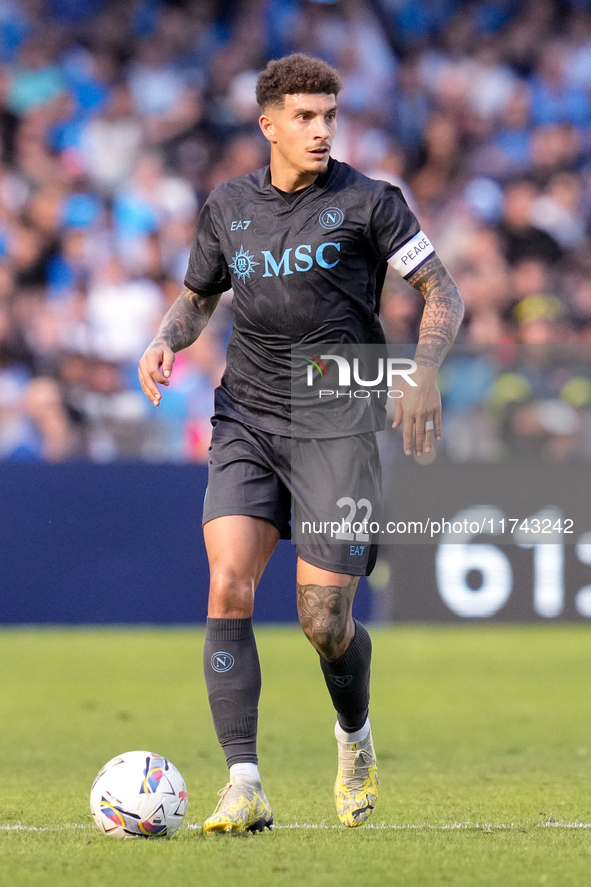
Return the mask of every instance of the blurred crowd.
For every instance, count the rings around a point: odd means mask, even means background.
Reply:
[[[514,2],[505,0],[73,0],[0,0],[0,459],[206,461],[213,389],[220,379],[232,321],[230,293],[225,295],[199,342],[177,356],[172,383],[157,410],[140,393],[136,364],[165,311],[180,292],[198,209],[217,182],[258,169],[269,160],[254,98],[255,78],[268,59],[298,50],[319,56],[338,67],[344,83],[334,155],[371,175],[400,185],[423,227],[457,280],[468,311],[458,340],[467,348],[447,362],[441,385],[449,415],[447,449],[451,459],[499,459],[507,426],[518,442],[537,438],[551,459],[591,454],[591,363],[584,347],[591,344],[591,0]],[[422,298],[390,271],[381,306],[388,341],[416,342]],[[496,362],[511,381],[501,388],[482,347],[548,346],[559,343],[576,350],[577,358],[557,373],[554,361],[538,360],[534,385],[517,352]],[[568,427],[569,447],[555,442]]]

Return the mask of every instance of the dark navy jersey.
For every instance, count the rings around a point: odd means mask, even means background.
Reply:
[[[287,199],[271,185],[269,167],[216,186],[200,212],[184,285],[206,297],[233,288],[234,328],[228,345],[226,370],[215,395],[215,415],[238,419],[245,424],[277,434],[290,435],[290,358],[293,345],[313,352],[318,343],[384,343],[384,335],[378,318],[379,302],[388,261],[407,277],[425,260],[419,223],[396,186],[368,178],[347,164],[331,159],[327,171],[294,198]]]

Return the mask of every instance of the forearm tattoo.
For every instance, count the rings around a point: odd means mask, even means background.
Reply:
[[[420,326],[419,337],[415,357],[416,363],[438,369],[454,341],[462,320],[464,311],[463,301],[455,282],[439,258],[435,256],[429,260],[413,275],[409,279],[409,283],[425,297],[425,305]]]
[[[338,656],[338,649],[345,639],[350,626],[352,600],[358,581],[357,577],[352,577],[346,586],[297,585],[297,602],[299,619],[305,633],[317,649],[330,659]]]
[[[164,342],[173,352],[177,352],[189,346],[196,340],[207,324],[220,298],[220,295],[207,297],[202,296],[183,286],[181,293],[165,315],[153,342]]]

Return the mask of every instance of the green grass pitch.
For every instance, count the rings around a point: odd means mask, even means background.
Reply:
[[[220,887],[227,885],[369,885],[497,887],[582,887],[591,884],[591,635],[587,627],[512,627],[474,626],[453,628],[374,627],[372,719],[380,767],[381,795],[369,827],[352,830],[337,827],[331,795],[335,769],[334,718],[314,653],[297,627],[257,629],[264,678],[260,723],[260,767],[278,827],[271,834],[203,838],[197,826],[212,810],[227,773],[211,725],[201,670],[202,630],[8,630],[0,632],[0,883],[1,887],[193,884]],[[169,757],[183,773],[190,793],[187,821],[172,840],[115,841],[102,836],[92,823],[88,806],[89,787],[98,768],[116,753],[146,747]]]

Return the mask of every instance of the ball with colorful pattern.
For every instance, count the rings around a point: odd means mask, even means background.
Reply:
[[[102,767],[93,783],[90,798],[91,811],[96,824],[106,836],[120,838],[142,838],[171,837],[182,823],[186,811],[188,798],[185,783],[179,771],[168,759],[148,751],[132,751],[115,757]]]

